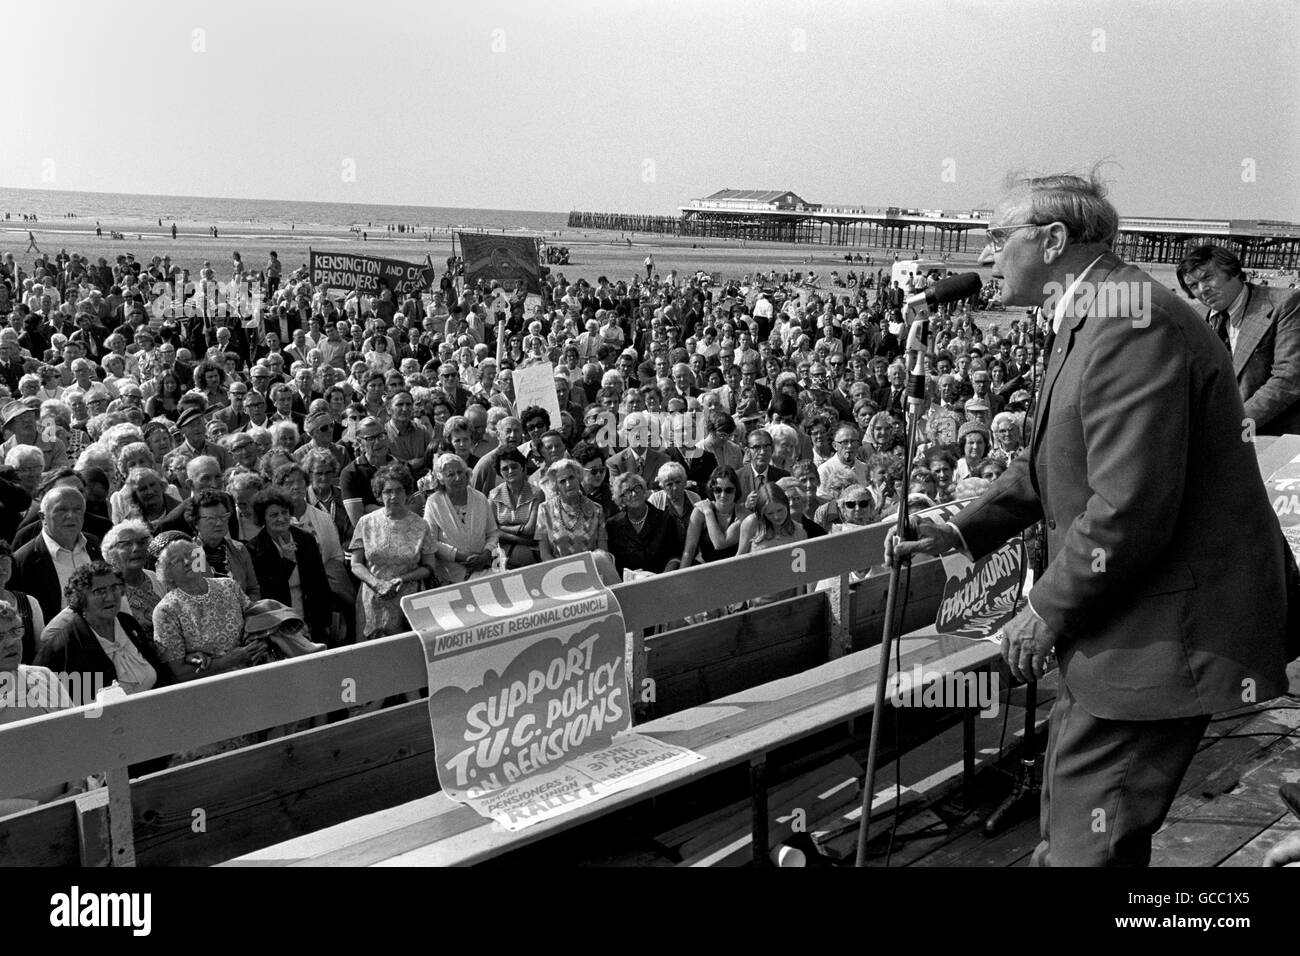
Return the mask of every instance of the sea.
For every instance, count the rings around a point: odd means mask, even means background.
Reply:
[[[520,210],[504,210],[403,205],[312,202],[276,200],[18,189],[0,187],[0,226],[21,225],[22,214],[35,215],[42,224],[68,223],[67,214],[74,213],[79,224],[102,222],[104,227],[135,222],[175,221],[179,224],[238,225],[249,227],[298,227],[348,230],[354,226],[370,229],[402,224],[422,231],[455,228],[474,228],[495,231],[544,232],[565,229],[568,213]],[[4,213],[10,213],[10,220],[3,222]]]

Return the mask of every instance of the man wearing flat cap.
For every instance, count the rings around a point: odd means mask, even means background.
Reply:
[[[25,401],[12,401],[0,408],[0,421],[5,439],[0,446],[0,459],[17,445],[32,445],[41,449],[45,456],[45,473],[68,466],[68,459],[66,445],[57,438],[43,441],[38,427],[39,403],[35,398]]]
[[[202,456],[211,456],[217,460],[223,472],[231,466],[229,450],[224,447],[209,441],[207,437],[207,421],[203,413],[192,405],[182,410],[177,420],[177,428],[184,440],[177,450],[190,459]]]

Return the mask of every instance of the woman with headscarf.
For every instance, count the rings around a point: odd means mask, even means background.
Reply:
[[[989,454],[990,435],[986,427],[978,421],[968,421],[961,426],[958,432],[958,445],[962,452],[962,458],[958,462],[954,471],[954,480],[959,481],[972,476],[978,477],[978,469],[980,464]]]

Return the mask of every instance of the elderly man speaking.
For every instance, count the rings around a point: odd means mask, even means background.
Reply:
[[[991,264],[1007,305],[1044,307],[1053,322],[1032,444],[984,494],[947,524],[923,523],[917,541],[898,543],[900,554],[965,551],[978,558],[1037,521],[1046,521],[1048,566],[1030,595],[1030,607],[1004,628],[1003,654],[1014,677],[1041,677],[1053,652],[1059,657],[1062,682],[1052,713],[1044,778],[1038,865],[1147,865],[1152,844],[1212,714],[1283,693],[1286,604],[1284,542],[1261,480],[1229,354],[1210,328],[1186,303],[1111,252],[1119,217],[1095,176],[1056,175],[1018,181],[994,212],[982,261]]]

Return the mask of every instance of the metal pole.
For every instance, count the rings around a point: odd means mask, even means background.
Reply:
[[[874,708],[872,714],[869,749],[865,782],[863,791],[856,866],[865,867],[870,825],[870,812],[873,799],[878,760],[880,730],[889,666],[889,655],[894,639],[897,598],[902,570],[910,564],[910,559],[900,557],[896,548],[891,557],[885,616],[882,629]],[[917,320],[926,322],[914,340],[921,348],[914,350],[915,360],[908,387],[908,430],[906,448],[906,461],[910,462],[915,452],[917,428],[925,393],[924,346],[927,339],[928,313]],[[897,541],[907,540],[910,536],[908,525],[909,498],[906,474],[900,496],[896,525]]]
[[[862,813],[855,866],[865,867],[867,846],[869,839],[870,813],[874,792],[878,758],[881,717],[884,706],[890,651],[894,638],[896,607],[902,569],[910,563],[910,559],[900,557],[895,549],[891,562],[884,623],[882,628],[874,707],[872,714],[869,749],[865,782],[862,797]],[[896,527],[898,540],[904,540],[907,529],[908,511],[907,477],[904,475],[904,488],[900,496]],[[909,411],[907,450],[909,460],[915,445],[915,435],[918,415]]]

